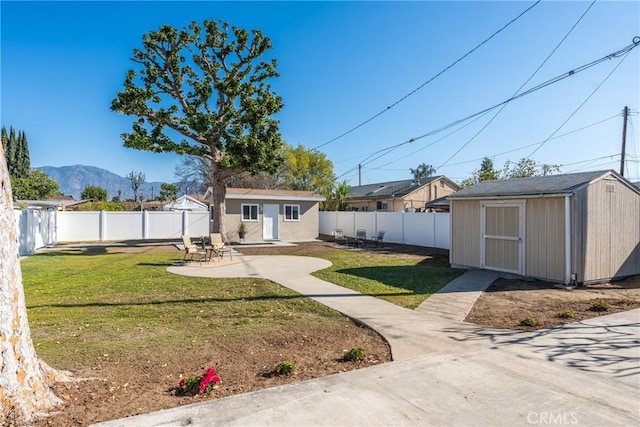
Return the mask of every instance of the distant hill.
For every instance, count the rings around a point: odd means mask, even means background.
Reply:
[[[45,173],[59,184],[60,193],[73,196],[75,200],[80,200],[82,191],[87,185],[99,186],[107,190],[109,200],[118,195],[118,191],[122,190],[122,200],[133,199],[133,193],[130,180],[104,169],[91,166],[77,165],[60,167],[44,166],[35,168]],[[141,186],[140,193],[148,200],[157,197],[160,191],[161,182],[146,182]]]

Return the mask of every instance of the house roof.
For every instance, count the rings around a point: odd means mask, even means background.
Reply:
[[[166,203],[162,201],[162,206],[163,210],[174,210],[185,211],[197,210],[204,211],[208,210],[208,206],[195,198],[191,196],[187,195],[183,195],[178,198],[174,201]]]
[[[429,208],[434,208],[447,209],[450,207],[450,203],[446,195],[442,197],[438,198],[426,203],[426,207]]]
[[[634,188],[632,184],[612,170],[606,170],[602,171],[598,171],[553,175],[525,178],[516,178],[501,180],[485,181],[459,191],[448,196],[449,199],[526,196],[539,195],[551,195],[572,194],[576,191],[588,185],[595,180],[611,175],[619,179],[640,194],[640,189]]]
[[[408,180],[386,182],[370,184],[359,186],[351,187],[350,192],[347,198],[351,200],[364,199],[384,199],[389,198],[402,197],[433,181],[443,178],[448,179],[442,175],[440,175],[422,179],[417,184],[414,179]]]
[[[325,197],[311,191],[277,190],[243,188],[242,188],[227,188],[226,193],[226,199],[253,200],[259,199],[266,200],[275,200],[308,201],[324,201]],[[208,200],[211,196],[212,190],[210,186],[204,196]]]

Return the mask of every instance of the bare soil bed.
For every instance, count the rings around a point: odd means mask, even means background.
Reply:
[[[640,276],[636,276],[610,283],[593,284],[569,290],[557,288],[553,283],[537,280],[531,281],[515,279],[500,279],[493,283],[478,300],[466,318],[467,322],[509,329],[530,330],[546,328],[628,310],[640,307]],[[525,326],[520,323],[526,318],[534,319],[539,325],[533,326]],[[606,311],[597,311],[597,308],[608,307]]]

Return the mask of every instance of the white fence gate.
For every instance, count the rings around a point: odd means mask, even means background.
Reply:
[[[320,234],[331,235],[335,229],[342,229],[347,236],[354,237],[357,229],[365,229],[368,238],[376,235],[378,231],[385,231],[384,242],[450,249],[450,240],[451,236],[450,229],[450,213],[421,213],[399,212],[366,212],[352,211],[348,212],[326,211],[321,211],[319,220],[320,228]]]

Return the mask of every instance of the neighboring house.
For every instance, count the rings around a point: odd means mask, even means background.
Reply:
[[[208,205],[192,196],[187,195],[183,195],[178,198],[174,201],[162,203],[161,210],[166,211],[208,211]]]
[[[246,233],[244,239],[244,243],[251,243],[275,240],[295,242],[296,241],[310,241],[316,239],[319,235],[319,202],[324,201],[324,197],[309,191],[295,191],[237,188],[227,188],[225,200],[226,210],[225,222],[227,233],[227,241],[239,241],[238,228],[241,223],[245,225]],[[204,196],[211,204],[212,198],[211,187]]]
[[[450,212],[450,203],[447,197],[448,196],[444,196],[431,201],[426,203],[427,210],[438,212]]]
[[[633,183],[636,187],[640,188],[640,181],[636,182]]]
[[[423,211],[427,208],[426,204],[431,201],[451,194],[460,189],[460,186],[448,178],[442,175],[418,180],[408,180],[378,183],[352,187],[346,201],[350,208],[359,211],[386,211],[390,212],[405,211]]]
[[[451,208],[451,240],[450,261],[453,266],[483,268],[514,273],[557,282],[591,283],[640,274],[640,189],[615,172],[611,170],[482,182],[457,192],[449,197]]]

